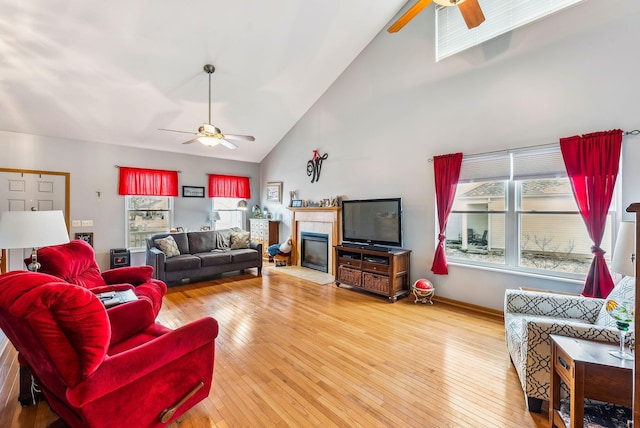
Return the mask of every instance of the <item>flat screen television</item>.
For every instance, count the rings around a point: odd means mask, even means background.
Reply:
[[[402,207],[401,198],[385,198],[387,199],[342,200],[342,235],[343,243],[361,244],[367,246],[375,245],[380,246],[402,247]]]

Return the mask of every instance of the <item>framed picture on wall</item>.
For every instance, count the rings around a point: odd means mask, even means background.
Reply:
[[[301,207],[303,206],[302,201],[303,200],[295,199],[291,201],[291,207]]]
[[[269,202],[282,202],[282,182],[271,182],[267,183],[266,190],[266,200]]]
[[[185,197],[204,198],[205,196],[205,187],[193,186],[182,186],[182,196]]]
[[[84,241],[86,242],[93,247],[93,232],[79,232],[75,233],[75,239],[79,239]]]

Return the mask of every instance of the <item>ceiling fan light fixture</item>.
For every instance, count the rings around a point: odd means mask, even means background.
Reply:
[[[218,138],[205,136],[197,137],[197,141],[204,145],[211,147],[218,145],[220,141]]]
[[[464,2],[466,0],[432,0],[436,3],[442,6],[448,7],[449,6],[455,6],[460,4]]]

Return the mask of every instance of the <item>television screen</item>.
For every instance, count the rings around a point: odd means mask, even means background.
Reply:
[[[342,205],[342,233],[343,241],[349,242],[402,247],[401,206],[401,198],[390,198],[388,199],[353,200],[343,200]]]

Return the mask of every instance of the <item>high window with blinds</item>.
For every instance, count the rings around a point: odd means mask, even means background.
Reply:
[[[486,18],[484,22],[476,28],[468,29],[457,7],[444,7],[440,6],[436,8],[436,61],[440,60],[517,28],[583,1],[584,0],[480,0],[480,5]]]
[[[446,231],[446,255],[450,263],[480,265],[519,271],[571,278],[585,278],[593,257],[591,250],[592,242],[576,205],[559,147],[553,147],[515,151],[496,155],[472,157],[463,159],[455,200]],[[612,246],[612,233],[616,203],[614,199],[610,208],[605,233],[601,247],[606,251],[606,260],[610,261]]]

